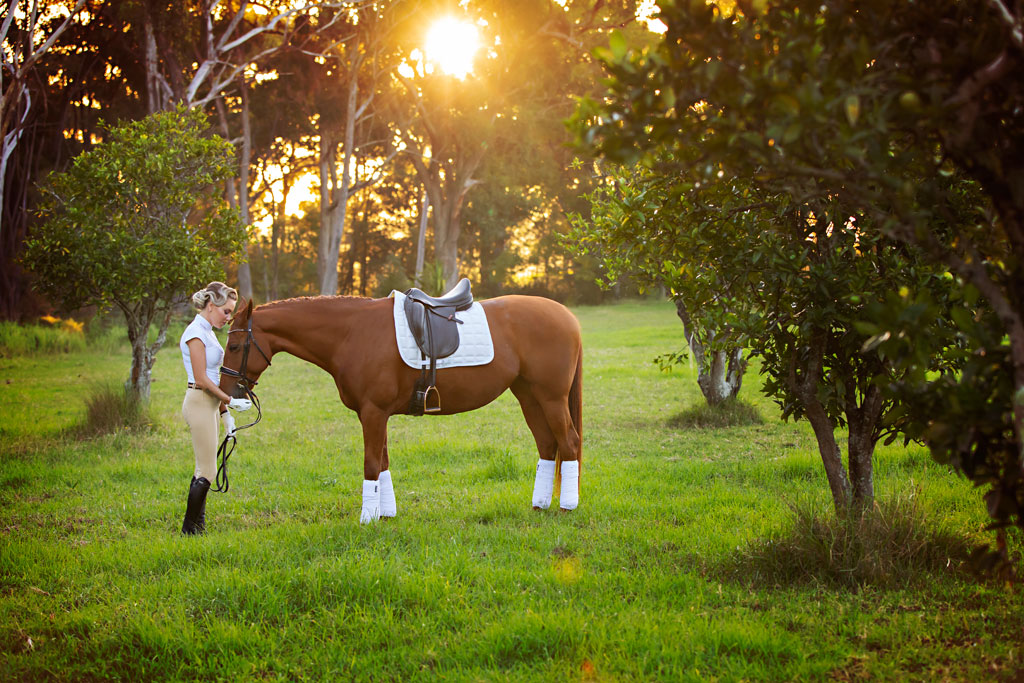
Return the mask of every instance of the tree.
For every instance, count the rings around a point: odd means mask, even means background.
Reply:
[[[349,9],[345,35],[334,48],[324,52],[327,56],[324,67],[328,76],[340,81],[337,94],[317,95],[317,127],[319,135],[321,216],[321,232],[317,264],[320,294],[327,295],[338,294],[339,259],[346,227],[349,222],[349,203],[359,192],[380,182],[390,161],[397,152],[390,133],[380,118],[380,94],[388,82],[387,72],[397,66],[393,49],[388,43],[394,9],[391,4],[366,3],[363,7]],[[368,158],[376,161],[371,167],[364,163]],[[367,171],[362,176],[356,175],[359,167]]]
[[[698,385],[707,403],[713,406],[737,397],[747,364],[728,327],[718,330],[687,303],[702,296],[687,296],[698,285],[705,287],[705,307],[721,308],[727,304],[717,293],[726,291],[729,283],[720,283],[721,272],[705,251],[684,251],[685,261],[678,264],[681,249],[692,249],[697,244],[681,244],[673,239],[661,239],[666,235],[675,235],[687,230],[692,206],[667,206],[666,198],[680,194],[673,185],[678,181],[672,176],[664,177],[643,167],[632,169],[614,167],[609,170],[608,181],[588,195],[591,204],[588,218],[579,213],[572,215],[573,230],[565,237],[565,244],[574,253],[601,258],[606,269],[601,280],[604,287],[611,287],[624,276],[636,277],[647,288],[668,287],[684,329],[684,336],[698,370]],[[685,353],[670,353],[658,359],[668,367],[685,359]]]
[[[927,257],[981,297],[978,317],[998,326],[1000,335],[983,326],[960,325],[959,337],[980,357],[1001,360],[1012,382],[988,382],[989,394],[964,384],[994,377],[992,371],[962,372],[933,381],[921,373],[923,388],[951,405],[962,395],[985,403],[960,410],[908,416],[939,461],[956,463],[966,475],[993,485],[989,508],[997,525],[1024,524],[1024,284],[1024,84],[1019,77],[1024,60],[1024,15],[1000,0],[943,0],[933,3],[781,0],[767,3],[740,2],[742,12],[727,15],[702,3],[665,6],[662,18],[670,26],[663,45],[646,55],[615,55],[618,93],[636,110],[611,112],[652,126],[626,125],[614,139],[621,153],[645,142],[650,134],[657,139],[685,132],[677,122],[694,117],[701,102],[714,101],[701,142],[702,163],[727,163],[733,174],[757,179],[759,186],[798,194],[806,183],[848,197],[871,218],[870,228],[919,247]],[[910,330],[910,347],[900,347],[909,364],[928,355],[933,341],[919,330]],[[995,447],[988,435],[1013,433],[1014,448]],[[980,193],[983,198],[965,212],[963,197]],[[958,433],[957,439],[939,438],[939,433]],[[975,420],[968,429],[957,418]],[[947,299],[930,297],[940,307]]]
[[[868,307],[884,300],[884,293],[911,287],[942,288],[944,281],[935,278],[918,254],[863,228],[866,219],[838,197],[774,195],[739,179],[691,173],[693,156],[684,149],[661,153],[652,171],[638,171],[630,184],[622,183],[607,221],[600,202],[592,224],[578,219],[568,241],[601,254],[609,282],[629,272],[647,283],[664,284],[687,314],[688,332],[709,344],[702,363],[711,370],[715,360],[725,365],[730,350],[745,347],[760,358],[765,392],[781,406],[783,418],[805,419],[812,425],[836,509],[868,504],[874,497],[873,454],[876,443],[889,432],[901,405],[882,391],[882,385],[898,380],[908,371],[880,353],[861,351],[871,332],[859,329]],[[846,467],[835,431],[847,429]],[[604,204],[617,190],[601,193]]]
[[[207,190],[232,173],[232,148],[225,140],[209,135],[204,113],[180,107],[110,129],[107,141],[78,156],[68,171],[50,175],[44,189],[40,224],[26,244],[24,262],[35,273],[37,286],[69,307],[113,304],[124,314],[132,347],[132,362],[128,385],[141,400],[148,400],[151,372],[156,353],[165,341],[173,305],[183,300],[183,294],[222,273],[221,259],[238,255],[246,235],[237,215]],[[151,344],[147,336],[154,322],[157,326],[156,338]]]
[[[23,135],[26,121],[32,108],[31,91],[28,86],[34,66],[47,51],[52,48],[60,36],[72,23],[74,17],[86,2],[77,0],[73,6],[59,8],[67,13],[52,13],[50,4],[40,8],[37,0],[21,3],[17,0],[8,0],[5,16],[0,24],[0,42],[3,46],[0,54],[0,144],[0,222],[4,213],[4,190],[8,164],[12,153]]]
[[[873,495],[872,455],[875,444],[886,432],[899,407],[881,388],[906,376],[908,370],[882,353],[861,350],[870,335],[858,329],[870,303],[885,292],[944,286],[917,250],[902,247],[881,234],[891,206],[868,201],[862,193],[833,180],[869,140],[874,120],[865,117],[860,98],[850,94],[848,73],[869,68],[870,58],[855,50],[832,62],[825,57],[846,34],[818,32],[817,7],[793,12],[790,23],[778,22],[774,7],[766,18],[722,14],[717,7],[694,3],[668,7],[661,15],[669,27],[664,42],[653,50],[632,54],[621,37],[613,37],[603,55],[612,74],[608,104],[583,103],[576,121],[581,140],[613,160],[642,160],[667,181],[662,196],[646,198],[654,207],[637,206],[656,248],[667,242],[661,262],[668,273],[681,270],[694,281],[683,289],[688,309],[698,311],[705,327],[735,331],[762,358],[766,392],[780,403],[784,416],[806,417],[814,429],[836,507],[869,501]],[[948,195],[930,216],[937,231],[949,231],[966,210],[960,196]],[[913,155],[889,166],[886,184],[903,187],[921,175],[925,160]],[[835,428],[848,428],[848,473],[844,473]],[[829,133],[810,134],[805,127],[820,121]],[[859,37],[852,37],[853,48],[864,49]]]
[[[228,184],[229,198],[239,207],[244,221],[249,221],[251,148],[252,144],[246,71],[285,50],[304,50],[312,37],[307,30],[295,37],[296,27],[306,29],[311,25],[310,16],[314,14],[327,18],[318,25],[316,30],[326,30],[352,13],[374,12],[374,3],[369,0],[340,0],[336,2],[292,3],[277,1],[262,4],[262,13],[253,12],[248,0],[225,6],[218,0],[200,0],[197,12],[182,11],[178,4],[160,0],[141,0],[138,6],[141,16],[147,99],[150,112],[168,108],[181,101],[194,108],[217,103],[226,135],[229,124],[223,101],[226,95],[238,103],[240,146],[239,172]],[[252,298],[252,280],[248,264],[243,261],[238,268],[238,286],[243,296]],[[176,36],[177,40],[168,40],[169,32]]]
[[[43,3],[42,8],[38,1],[5,0],[5,13],[0,20],[0,317],[13,318],[23,311],[22,296],[26,288],[24,275],[12,260],[20,249],[27,227],[27,214],[25,210],[37,166],[44,146],[39,124],[48,108],[57,109],[44,89],[52,73],[40,67],[53,52],[60,38],[74,23],[76,16],[86,0],[77,0],[73,3]]]
[[[463,19],[482,27],[483,45],[471,71],[462,81],[437,69],[398,76],[406,94],[391,118],[426,191],[433,220],[434,256],[442,267],[447,286],[453,286],[460,275],[459,249],[464,225],[462,213],[469,196],[481,183],[485,159],[499,150],[530,143],[521,136],[524,129],[535,139],[564,135],[560,120],[571,113],[573,103],[567,93],[588,91],[595,81],[590,65],[588,46],[602,40],[604,32],[635,23],[635,2],[592,0],[535,0],[513,3],[484,0],[462,4]],[[403,52],[412,66],[414,50],[421,50],[423,17],[441,3],[430,0],[409,7],[399,33]],[[546,171],[543,166],[559,159],[553,150],[539,165],[525,170],[535,176]]]

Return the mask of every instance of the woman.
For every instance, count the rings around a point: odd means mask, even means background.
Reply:
[[[233,399],[219,388],[219,372],[224,352],[212,329],[221,329],[230,319],[238,301],[237,291],[221,282],[211,282],[207,287],[193,294],[192,301],[198,313],[182,334],[179,345],[188,379],[187,389],[182,407],[182,414],[191,431],[195,460],[195,468],[189,491],[182,531],[186,535],[202,534],[205,530],[205,501],[212,481],[216,476],[216,456],[218,440],[218,412],[227,434],[234,434],[235,426],[233,418],[226,408],[245,410],[252,404],[244,399]]]

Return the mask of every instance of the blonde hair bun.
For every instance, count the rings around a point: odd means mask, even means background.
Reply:
[[[221,282],[215,281],[210,283],[203,289],[196,292],[192,295],[192,302],[194,307],[198,310],[204,310],[211,300],[215,306],[223,306],[230,298],[237,301],[238,297],[236,290]]]

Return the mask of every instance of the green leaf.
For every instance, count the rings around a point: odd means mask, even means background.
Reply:
[[[846,97],[844,104],[844,109],[847,120],[851,126],[856,126],[858,120],[861,112],[861,107],[860,98],[856,95],[851,95]]]
[[[969,332],[974,326],[973,316],[965,309],[959,306],[954,306],[949,311],[950,315],[958,328],[965,332]]]
[[[626,40],[621,31],[616,29],[611,32],[609,39],[609,46],[616,61],[622,60],[626,55],[628,48]]]

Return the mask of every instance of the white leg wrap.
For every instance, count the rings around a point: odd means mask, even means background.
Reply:
[[[390,470],[386,470],[380,473],[378,482],[380,485],[380,517],[395,517],[397,513],[396,502]]]
[[[574,510],[578,506],[579,490],[579,461],[564,461],[561,465],[561,477],[560,508],[564,510]]]
[[[379,519],[380,515],[380,487],[378,481],[364,480],[362,494],[362,508],[360,520],[360,524],[367,524]]]
[[[550,461],[539,459],[537,465],[532,504],[535,508],[546,509],[550,506],[552,498],[555,473],[555,461]]]

